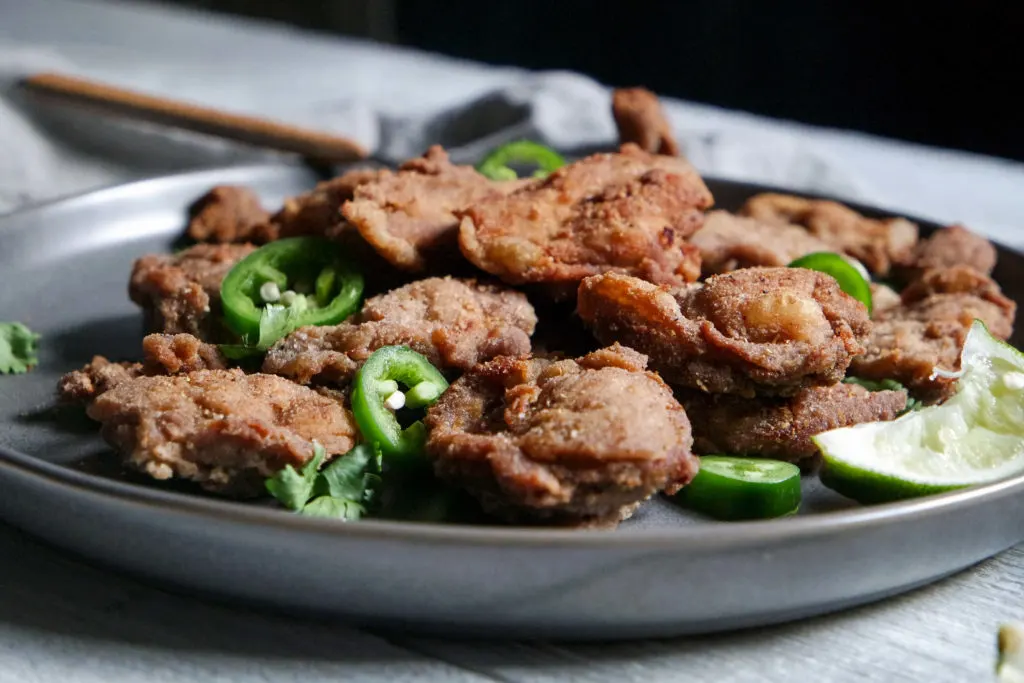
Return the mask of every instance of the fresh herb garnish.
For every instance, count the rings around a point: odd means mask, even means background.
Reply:
[[[0,322],[0,374],[19,374],[27,372],[38,363],[37,349],[40,336],[21,323],[17,322]]]
[[[275,304],[267,304],[262,311],[260,318],[258,338],[254,340],[243,336],[241,344],[221,344],[217,347],[225,357],[234,360],[242,360],[263,354],[275,343],[295,329],[302,315],[308,307],[306,297],[300,295],[290,306]]]
[[[891,379],[876,380],[872,380],[856,377],[846,377],[842,381],[847,384],[852,384],[861,386],[871,392],[888,391],[907,391],[906,387],[899,382]],[[908,390],[906,404],[900,415],[923,407],[921,401],[915,398],[911,397]]]
[[[379,449],[368,443],[359,444],[347,453],[336,459],[321,471],[317,471],[326,456],[321,444],[314,442],[314,457],[299,471],[289,465],[266,481],[267,491],[287,508],[305,515],[351,520],[357,520],[366,514],[368,507],[373,501],[380,482],[381,460]]]

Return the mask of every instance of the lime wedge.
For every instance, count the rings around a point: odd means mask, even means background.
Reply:
[[[1011,346],[992,337],[981,321],[974,321],[965,342],[956,393],[944,403],[908,413],[894,421],[862,424],[821,433],[812,439],[825,457],[821,478],[826,486],[861,503],[884,502],[941,492],[995,481],[1024,472],[1024,354]]]

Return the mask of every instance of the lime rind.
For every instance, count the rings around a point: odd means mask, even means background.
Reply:
[[[992,337],[981,321],[974,321],[965,342],[956,393],[943,404],[920,409],[890,422],[867,423],[825,432],[812,438],[824,456],[823,483],[836,491],[861,502],[881,502],[925,495],[996,481],[1024,472],[1024,354],[1011,346]]]

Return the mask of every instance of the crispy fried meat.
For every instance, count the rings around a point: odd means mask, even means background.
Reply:
[[[783,268],[750,268],[712,277],[701,284],[687,286],[675,293],[623,274],[610,273],[585,279],[579,288],[578,313],[602,344],[617,341],[649,355],[651,364],[668,382],[710,393],[728,393],[751,397],[756,394],[790,395],[807,386],[832,384],[842,379],[852,357],[861,352],[871,325],[864,306],[841,291],[833,278],[810,270]]]
[[[672,156],[678,156],[680,151],[673,134],[671,125],[665,115],[657,96],[644,88],[625,88],[614,90],[612,100],[612,111],[621,144],[634,143],[646,152]]]
[[[892,420],[906,407],[907,395],[905,391],[886,391],[870,392],[861,386],[849,384],[834,384],[829,386],[804,388],[792,397],[755,398],[750,399],[726,395],[711,395],[690,391],[679,397],[693,425],[695,453],[703,454],[730,454],[778,459],[794,462],[812,460],[819,451],[809,438],[824,431],[866,422]]]
[[[802,225],[813,235],[830,245],[832,251],[838,251],[858,259],[874,274],[886,276],[893,265],[904,261],[909,257],[917,242],[918,228],[916,224],[901,218],[869,219],[844,205],[833,201],[815,200],[789,195],[766,193],[751,197],[741,209],[740,213],[764,222]]]
[[[128,465],[156,479],[180,478],[194,481],[207,490],[238,497],[254,496],[264,491],[264,480],[289,464],[299,468],[313,456],[313,441],[321,443],[330,456],[346,453],[355,443],[356,426],[339,393],[321,393],[272,375],[246,375],[239,370],[204,370],[176,376],[144,376],[124,381],[98,397],[87,409],[88,415],[102,424],[102,436],[121,454]]]
[[[467,370],[478,363],[501,355],[517,357],[530,354],[530,338],[537,321],[533,308],[522,293],[491,285],[450,278],[431,278],[416,282],[368,300],[359,314],[339,325],[301,328],[277,343],[267,355],[262,371],[288,377],[300,382],[345,382],[373,351],[384,346],[404,344],[421,353],[442,370]]]
[[[634,145],[625,145],[619,153],[594,155],[560,168],[545,179],[526,186],[506,196],[494,195],[456,213],[462,218],[459,241],[463,253],[473,264],[511,284],[544,283],[557,295],[571,296],[577,283],[586,276],[608,271],[624,272],[658,283],[679,285],[699,278],[699,251],[685,240],[703,224],[703,211],[713,203],[709,191],[692,167],[681,159],[647,154]]]
[[[129,286],[129,298],[144,310],[147,328],[151,331],[171,334],[188,333],[207,341],[216,341],[231,337],[220,318],[220,287],[223,279],[235,264],[256,248],[250,244],[198,244],[174,255],[154,254],[143,256],[134,263]]]
[[[557,361],[500,358],[476,367],[457,381],[428,412],[425,422],[429,430],[428,449],[436,475],[471,492],[488,511],[511,521],[590,526],[616,525],[656,491],[676,492],[696,475],[698,463],[691,452],[690,424],[682,408],[658,375],[645,371],[646,357],[617,345],[574,360]]]
[[[705,218],[704,226],[693,235],[690,242],[699,248],[702,262],[702,274],[706,276],[755,266],[776,267],[785,266],[800,257],[813,252],[830,251],[830,246],[800,226],[777,223],[767,223],[721,211],[711,211]]]

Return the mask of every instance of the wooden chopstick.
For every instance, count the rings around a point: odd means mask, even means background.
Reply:
[[[151,96],[93,81],[55,73],[41,73],[23,79],[20,84],[29,91],[54,96],[77,103],[92,105],[111,113],[135,119],[172,126],[268,148],[296,153],[315,161],[327,163],[349,162],[366,158],[369,154],[360,144],[348,138],[259,118],[231,113],[161,97]]]

